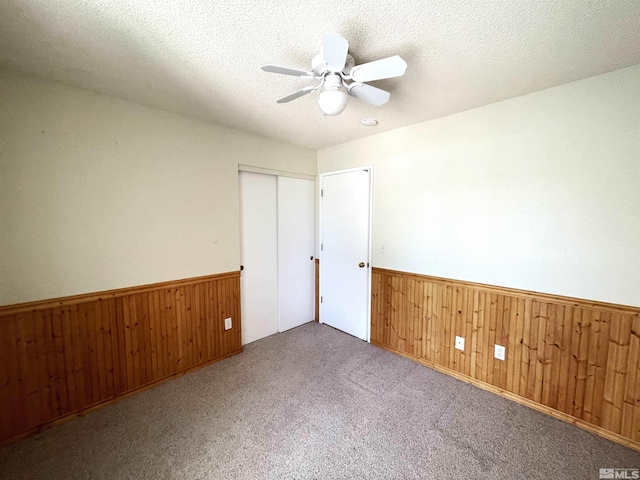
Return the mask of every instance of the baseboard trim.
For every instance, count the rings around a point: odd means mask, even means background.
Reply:
[[[632,449],[640,452],[640,443],[629,439],[625,437],[589,423],[580,419],[512,393],[508,391],[460,373],[456,371],[416,357],[375,342],[370,342],[374,345],[427,367],[478,387],[482,389],[499,395],[503,397],[576,426],[580,428]]]
[[[183,371],[178,372],[135,389],[118,395],[114,397],[89,406],[82,409],[51,420],[42,425],[27,430],[7,439],[0,441],[0,447],[2,447],[69,421],[118,402],[141,392],[155,387],[159,385],[206,367],[241,353],[244,349],[240,349],[220,357],[192,367]]]

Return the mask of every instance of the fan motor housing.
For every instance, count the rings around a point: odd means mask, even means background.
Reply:
[[[311,71],[316,75],[320,76],[329,71],[326,66],[322,52],[321,52],[312,58],[312,67]],[[354,58],[349,54],[347,54],[345,65],[342,71],[343,74],[348,75],[351,70],[355,64]]]

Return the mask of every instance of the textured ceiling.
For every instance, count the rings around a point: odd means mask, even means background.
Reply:
[[[431,119],[590,76],[640,63],[640,0],[572,0],[436,1],[418,0],[392,1],[370,0],[305,2],[297,0],[249,0],[235,1],[187,0],[7,0],[0,2],[0,65],[143,104],[317,149],[391,129]],[[392,92],[389,104],[376,108],[353,98],[341,116],[323,118],[313,93],[287,104],[276,104],[276,99],[312,83],[308,80],[262,72],[260,66],[268,63],[307,69],[319,46],[322,32],[336,32],[348,39],[357,64],[399,53],[409,64],[404,77],[371,83]],[[359,120],[370,116],[380,120],[378,127],[362,127]]]

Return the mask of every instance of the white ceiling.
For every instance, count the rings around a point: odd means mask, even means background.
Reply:
[[[361,1],[239,0],[6,0],[0,3],[0,65],[143,104],[233,127],[315,149],[322,148],[383,131],[431,119],[628,66],[640,63],[640,1],[636,0],[463,0],[365,0]],[[260,66],[268,63],[307,69],[319,46],[322,32],[338,32],[350,41],[350,52],[359,64],[398,53],[409,63],[404,77],[371,83],[391,92],[391,101],[382,107],[374,107],[353,98],[341,116],[323,118],[313,93],[287,104],[276,104],[275,100],[313,82],[307,80],[262,72]],[[362,127],[359,120],[370,116],[380,120],[378,127]]]

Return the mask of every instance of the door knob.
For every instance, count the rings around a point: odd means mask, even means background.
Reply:
[[[364,268],[365,267],[365,263],[364,262],[360,262],[358,266],[361,268]]]

